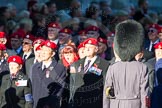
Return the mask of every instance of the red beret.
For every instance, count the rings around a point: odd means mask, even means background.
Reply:
[[[160,26],[158,30],[158,33],[162,33],[162,27]]]
[[[24,38],[24,35],[18,32],[16,32],[12,34],[11,37],[12,38],[18,38],[16,39]]]
[[[71,35],[72,34],[72,30],[67,28],[63,28],[65,29],[62,29],[58,32],[61,33],[65,33]]]
[[[8,63],[13,62],[15,62],[19,64],[23,64],[23,60],[20,56],[14,55],[15,56],[10,56],[8,59]]]
[[[84,47],[84,42],[81,42],[78,47],[79,50],[81,48]]]
[[[87,32],[86,30],[82,30],[77,33],[81,36],[86,36]]]
[[[36,38],[32,35],[31,34],[27,34],[24,38],[24,39],[28,39],[32,41],[32,43],[35,39]]]
[[[106,39],[99,37],[98,40],[98,42],[102,43],[107,45],[107,39]]]
[[[36,44],[40,44],[45,41],[43,38],[38,38],[34,40],[33,45],[34,46]]]
[[[3,50],[1,51],[6,50],[6,46],[4,44],[0,44],[0,50]]]
[[[61,29],[61,28],[60,24],[55,22],[51,22],[48,26],[48,27]]]
[[[53,42],[49,41],[51,40],[47,40],[45,41],[41,44],[41,48],[43,46],[51,47],[49,48],[56,50],[57,49],[57,45]]]
[[[41,50],[41,44],[37,46],[35,50],[37,50],[35,51]]]
[[[84,45],[89,44],[95,45],[98,46],[98,42],[97,39],[93,38],[89,38],[84,41]]]
[[[95,26],[90,26],[86,28],[87,33],[89,31],[97,31],[98,33],[99,29],[99,28]]]
[[[152,28],[156,29],[157,30],[161,29],[159,28],[161,27],[157,24],[151,24],[150,26],[149,24],[149,29]]]
[[[115,33],[111,32],[109,32],[108,34],[107,32],[107,37],[111,37],[115,36]]]
[[[0,38],[5,38],[6,35],[5,32],[0,32]]]
[[[156,44],[154,46],[155,49],[162,49],[162,42],[160,42]]]

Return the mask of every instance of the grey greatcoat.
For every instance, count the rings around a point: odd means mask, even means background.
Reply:
[[[137,61],[125,62],[120,61],[122,62],[117,62],[111,65],[108,70],[106,77],[106,78],[103,95],[103,108],[147,108],[146,105],[145,101],[146,97],[148,94],[148,87],[149,89],[148,80],[148,73],[147,66],[144,64],[140,62]],[[107,98],[106,93],[106,89],[107,87],[111,87],[113,84],[114,89],[115,99],[111,99]]]

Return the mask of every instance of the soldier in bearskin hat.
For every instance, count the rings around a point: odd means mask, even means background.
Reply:
[[[127,20],[120,23],[116,26],[115,36],[114,43],[114,50],[115,54],[118,58],[118,62],[115,63],[110,66],[107,73],[106,78],[103,95],[104,95],[103,102],[103,108],[147,108],[146,103],[146,101],[148,93],[148,87],[149,89],[148,82],[148,75],[147,66],[140,62],[135,60],[135,56],[141,52],[143,47],[144,34],[144,30],[141,24],[133,20]]]

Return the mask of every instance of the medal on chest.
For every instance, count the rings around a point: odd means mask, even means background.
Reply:
[[[48,69],[46,72],[46,78],[49,78],[50,74],[50,71]]]
[[[89,72],[99,76],[101,75],[102,70],[98,68],[98,65],[94,64],[91,68],[90,66]]]

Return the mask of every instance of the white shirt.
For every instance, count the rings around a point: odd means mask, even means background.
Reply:
[[[53,42],[57,45],[59,40],[60,39],[55,39],[57,40],[51,41]]]
[[[30,56],[30,55],[32,52],[31,50],[30,52],[26,53],[23,54],[23,59],[26,54],[25,60],[26,59]]]
[[[86,57],[84,64],[84,68],[85,66],[88,62],[88,60],[92,60],[91,61],[88,68],[86,72],[87,72],[92,65],[95,61],[97,58],[97,56],[92,57],[94,58],[89,59]]]
[[[45,64],[46,63],[42,62],[42,71],[44,68],[44,66],[47,68],[51,65],[52,61],[49,62]]]
[[[151,40],[150,43],[149,50],[150,52],[153,46],[151,45],[154,44],[154,45],[159,42],[159,39],[158,39],[153,43]]]

